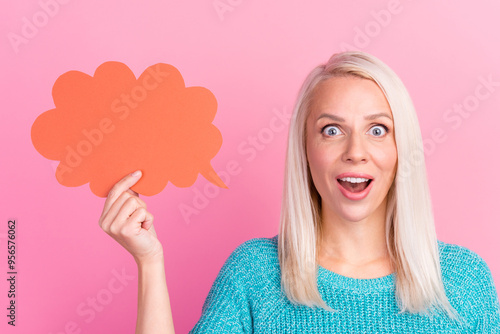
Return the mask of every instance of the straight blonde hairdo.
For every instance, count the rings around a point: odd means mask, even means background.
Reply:
[[[286,156],[278,248],[282,289],[293,304],[301,304],[312,307],[321,307],[329,311],[336,312],[322,299],[317,286],[317,253],[321,232],[321,199],[313,183],[306,156],[306,125],[311,97],[314,89],[320,82],[336,76],[353,76],[374,81],[384,93],[393,114],[394,127],[398,158],[398,165],[394,181],[387,194],[386,241],[390,258],[396,269],[396,297],[400,312],[432,314],[436,311],[444,311],[452,319],[458,320],[459,315],[447,298],[442,280],[438,246],[425,167],[423,143],[416,113],[411,98],[399,77],[379,59],[364,52],[346,51],[332,56],[327,63],[316,67],[307,77],[299,93],[290,123]]]

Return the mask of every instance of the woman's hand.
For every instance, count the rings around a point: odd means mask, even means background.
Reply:
[[[157,237],[153,224],[153,215],[146,210],[146,203],[140,198],[136,192],[130,189],[140,178],[143,175],[139,172],[136,176],[129,174],[115,184],[108,194],[99,222],[99,226],[108,234],[126,249],[134,258],[137,264],[144,264],[152,262],[163,261],[163,249],[161,244]]]

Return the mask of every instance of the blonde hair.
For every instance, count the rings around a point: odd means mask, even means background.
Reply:
[[[320,197],[313,183],[307,163],[305,140],[305,128],[311,96],[315,87],[324,80],[338,76],[353,76],[374,81],[384,93],[393,114],[398,163],[394,181],[387,194],[386,239],[389,254],[396,271],[396,296],[400,312],[425,313],[443,310],[453,319],[460,317],[447,298],[442,280],[438,246],[424,161],[423,143],[416,113],[411,99],[401,80],[390,68],[377,58],[366,53],[357,51],[346,51],[332,56],[327,63],[314,68],[304,82],[298,96],[290,124],[286,156],[278,248],[282,288],[292,303],[320,307],[334,312],[321,297],[317,285],[317,260],[318,238],[321,234],[321,216]]]

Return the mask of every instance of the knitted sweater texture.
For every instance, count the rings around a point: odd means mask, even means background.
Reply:
[[[446,293],[451,304],[463,318],[461,322],[452,321],[443,313],[431,315],[404,313],[399,313],[395,295],[395,273],[383,277],[371,279],[357,279],[344,276],[318,266],[318,289],[326,303],[338,312],[332,313],[324,309],[292,304],[281,290],[280,271],[276,236],[269,238],[254,238],[243,243],[236,248],[227,259],[214,282],[203,305],[201,317],[190,333],[194,334],[205,333],[411,333],[500,333],[500,310],[498,296],[490,270],[484,260],[477,254],[465,247],[438,241],[443,281]]]

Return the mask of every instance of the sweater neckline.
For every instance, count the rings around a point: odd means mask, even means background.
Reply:
[[[358,290],[367,292],[377,290],[382,290],[394,287],[396,277],[396,273],[394,272],[388,275],[382,277],[366,279],[361,279],[344,276],[327,269],[318,264],[318,278],[324,281],[329,285],[333,285],[339,288],[351,290]]]

